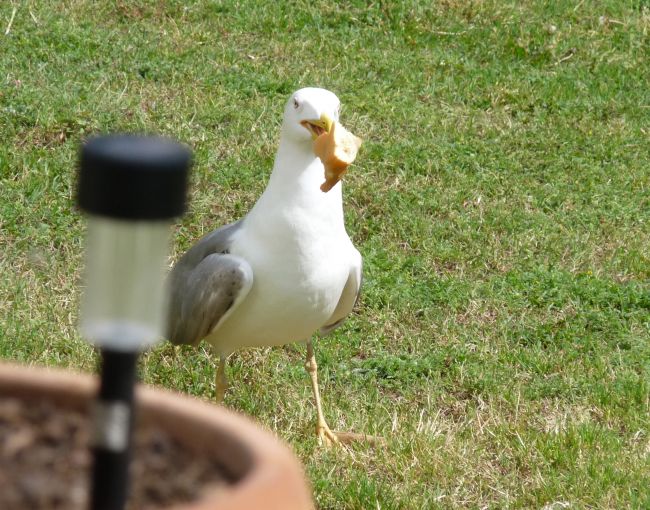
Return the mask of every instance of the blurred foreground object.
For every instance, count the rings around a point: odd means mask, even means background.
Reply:
[[[88,214],[85,284],[80,321],[82,335],[101,350],[102,363],[101,382],[94,413],[94,462],[92,483],[91,508],[95,510],[120,510],[124,508],[128,492],[128,470],[133,414],[133,393],[138,353],[157,342],[163,331],[167,301],[164,287],[165,263],[167,259],[171,221],[185,212],[188,175],[191,158],[190,151],[177,143],[163,138],[131,135],[110,135],[91,139],[82,148],[80,162],[78,198],[79,207]]]
[[[153,451],[139,458],[133,467],[140,471],[133,480],[132,508],[179,510],[313,510],[310,489],[301,465],[286,445],[269,432],[247,418],[188,396],[138,385],[136,389],[137,419],[136,429],[142,438],[143,430],[154,429],[156,438],[166,437],[194,461],[190,466],[171,455],[170,446],[162,447],[159,439],[149,444]],[[86,452],[58,443],[52,444],[53,430],[52,423],[61,423],[64,416],[83,415],[78,429],[63,428],[60,433],[67,438],[71,435],[88,435],[90,425],[85,418],[92,407],[97,388],[96,377],[58,370],[18,366],[0,363],[0,404],[7,405],[18,402],[34,417],[34,409],[43,408],[51,409],[50,420],[44,423],[36,418],[33,428],[24,419],[17,421],[15,435],[3,436],[4,444],[20,442],[23,446],[7,462],[3,462],[3,456],[11,455],[11,448],[0,449],[0,477],[4,483],[0,492],[0,506],[1,510],[22,509],[45,509],[88,510],[88,484],[83,479],[89,467]],[[48,450],[52,452],[51,462],[45,462],[33,443],[24,444],[25,433],[34,438],[42,437]],[[191,488],[185,485],[200,465],[212,465],[212,479],[202,478]],[[13,494],[25,492],[25,497],[17,501],[9,497]],[[18,412],[14,411],[3,415],[7,421]],[[5,483],[16,479],[21,480],[14,486]],[[23,483],[30,480],[43,483]]]

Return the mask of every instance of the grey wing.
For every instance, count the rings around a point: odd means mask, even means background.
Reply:
[[[206,236],[193,246],[176,264],[169,275],[170,297],[168,320],[167,339],[176,344],[195,344],[208,335],[238,306],[249,292],[253,282],[253,274],[249,264],[243,258],[228,254],[231,238],[240,226],[239,222],[217,230]]]
[[[341,325],[350,313],[358,301],[362,282],[362,259],[360,254],[355,249],[356,259],[351,267],[349,275],[338,303],[331,317],[320,330],[321,334],[327,334]]]

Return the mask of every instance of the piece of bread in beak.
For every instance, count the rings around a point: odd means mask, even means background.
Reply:
[[[348,131],[338,122],[334,122],[329,132],[324,133],[315,139],[313,145],[313,149],[316,156],[320,158],[323,163],[325,170],[325,181],[320,188],[323,192],[328,192],[343,176],[346,172],[348,167],[354,160],[361,144],[362,140]]]

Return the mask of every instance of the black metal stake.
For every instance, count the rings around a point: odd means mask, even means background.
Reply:
[[[128,471],[129,467],[133,421],[133,405],[138,353],[101,349],[102,360],[101,379],[98,398],[96,401],[93,419],[94,437],[93,450],[94,460],[92,478],[91,510],[122,510],[125,506],[128,495],[129,481]]]

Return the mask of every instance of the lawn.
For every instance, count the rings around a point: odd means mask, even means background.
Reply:
[[[364,258],[364,287],[360,304],[343,328],[315,343],[326,414],[332,428],[384,435],[385,446],[357,445],[350,450],[319,448],[313,433],[315,415],[308,379],[303,367],[304,346],[242,351],[232,357],[226,405],[254,417],[288,441],[305,464],[319,508],[546,508],[650,508],[650,5],[646,0],[345,2],[118,1],[0,2],[0,358],[21,362],[94,371],[97,357],[76,331],[84,223],[74,206],[75,168],[80,141],[92,133],[121,130],[163,133],[186,142],[195,152],[190,211],[174,229],[173,258],[203,234],[246,213],[264,188],[273,160],[284,101],[294,89],[312,84],[334,90],[343,101],[342,121],[366,141],[345,182],[346,226]],[[184,347],[177,359],[171,345],[161,345],[142,358],[142,380],[210,400],[214,390],[214,360],[205,344],[198,351]]]

